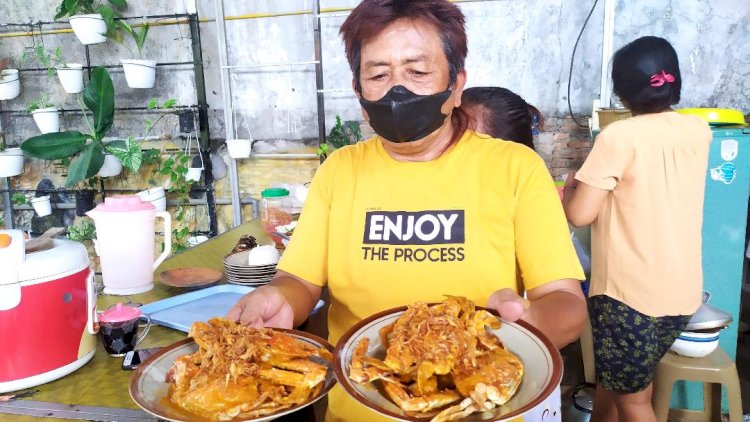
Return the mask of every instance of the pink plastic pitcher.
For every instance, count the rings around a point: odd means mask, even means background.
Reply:
[[[171,215],[165,211],[157,212],[151,203],[142,201],[137,195],[108,197],[87,214],[95,221],[97,237],[95,244],[96,251],[100,258],[105,294],[126,295],[142,293],[153,288],[153,272],[171,252]],[[155,227],[156,216],[164,219],[164,252],[154,261]]]

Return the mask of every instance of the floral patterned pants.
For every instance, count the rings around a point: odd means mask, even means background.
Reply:
[[[599,295],[588,298],[588,304],[593,336],[595,365],[598,384],[608,390],[620,393],[635,393],[643,390],[651,383],[657,363],[661,360],[677,337],[685,328],[690,319],[689,315],[654,317],[642,314],[623,303],[605,295]]]

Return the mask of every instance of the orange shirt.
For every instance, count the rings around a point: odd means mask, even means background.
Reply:
[[[713,135],[707,123],[694,116],[688,116],[669,111],[661,113],[646,114],[613,123],[600,133],[590,154],[576,176],[577,180],[595,188],[610,191],[592,227],[592,269],[590,295],[606,295],[622,302],[642,313],[650,316],[689,315],[695,312],[701,303],[702,279],[701,239],[704,193],[709,146]]]

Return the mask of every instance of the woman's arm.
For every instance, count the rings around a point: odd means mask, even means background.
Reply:
[[[499,290],[492,294],[487,306],[497,310],[504,319],[512,321],[521,319],[531,324],[542,331],[557,347],[561,348],[577,339],[583,330],[587,316],[587,305],[578,280],[570,279],[563,279],[554,281],[532,289],[527,292],[528,301],[519,296],[511,289],[505,289]]]
[[[578,227],[589,225],[595,221],[602,206],[610,191],[595,188],[582,182],[578,182],[574,177],[574,172],[570,172],[563,189],[563,205],[567,219],[573,226]]]

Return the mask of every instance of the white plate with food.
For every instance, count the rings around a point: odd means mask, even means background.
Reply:
[[[564,364],[558,350],[539,330],[522,321],[515,323],[501,321],[492,311],[475,306],[467,299],[450,297],[439,304],[419,304],[383,311],[361,321],[344,334],[334,350],[334,369],[338,380],[349,395],[374,411],[397,420],[418,421],[432,420],[503,421],[521,416],[545,401],[560,384]]]
[[[139,366],[132,375],[129,387],[131,398],[145,411],[161,419],[171,421],[202,421],[223,420],[244,421],[269,421],[296,411],[312,404],[327,394],[336,382],[331,366],[332,345],[317,336],[296,330],[266,329],[256,330],[222,318],[214,318],[207,323],[198,322],[191,326],[191,337],[163,348]]]

